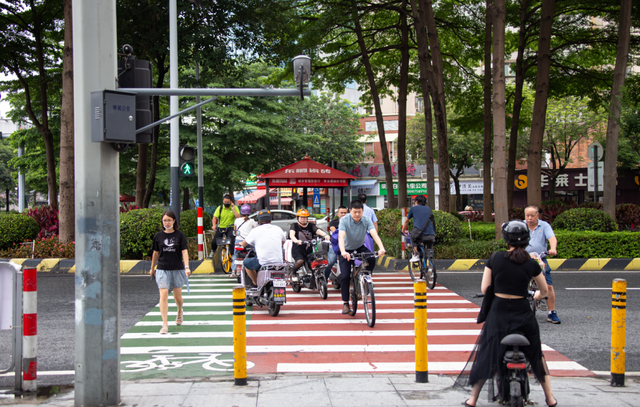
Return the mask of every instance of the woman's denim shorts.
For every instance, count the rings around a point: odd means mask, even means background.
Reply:
[[[169,289],[169,293],[175,288],[182,288],[186,283],[186,274],[184,269],[180,270],[166,270],[156,269],[156,282],[159,289]]]

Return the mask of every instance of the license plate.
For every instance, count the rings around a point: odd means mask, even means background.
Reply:
[[[287,283],[286,280],[274,280],[273,282],[273,286],[276,287],[281,287],[286,288]]]
[[[274,283],[273,294],[273,298],[274,302],[278,304],[282,304],[286,303],[286,281],[284,285],[285,286],[276,286]],[[278,281],[274,281],[275,284]]]

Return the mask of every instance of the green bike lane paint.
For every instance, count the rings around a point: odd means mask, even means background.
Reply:
[[[169,334],[159,334],[162,324],[162,319],[157,305],[126,333],[121,338],[121,377],[125,380],[160,378],[174,378],[197,377],[216,375],[233,375],[233,336],[232,293],[233,287],[237,286],[237,281],[226,275],[193,276],[189,278],[190,294],[185,286],[182,291],[184,302],[184,323],[180,326],[175,325],[177,310],[173,296],[169,295],[169,310],[168,314]],[[252,317],[248,313],[247,321]]]

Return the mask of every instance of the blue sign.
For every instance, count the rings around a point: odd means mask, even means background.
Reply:
[[[318,188],[313,188],[313,207],[319,207],[320,205],[320,189]]]

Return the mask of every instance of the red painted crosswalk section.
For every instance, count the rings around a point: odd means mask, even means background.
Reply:
[[[374,329],[367,326],[361,306],[354,317],[341,314],[342,303],[339,291],[329,288],[329,298],[323,301],[316,292],[303,289],[299,294],[287,289],[287,301],[276,318],[268,315],[266,308],[254,307],[247,329],[247,344],[248,358],[254,365],[250,374],[282,372],[312,373],[349,372],[387,373],[398,372],[408,373],[415,371],[414,352],[414,335],[413,284],[407,272],[374,273],[377,320]],[[462,370],[476,342],[481,326],[475,323],[479,307],[442,286],[438,285],[434,290],[428,290],[427,300],[428,349],[429,373],[456,374]],[[593,376],[590,371],[543,344],[543,349],[551,374],[557,376]]]

